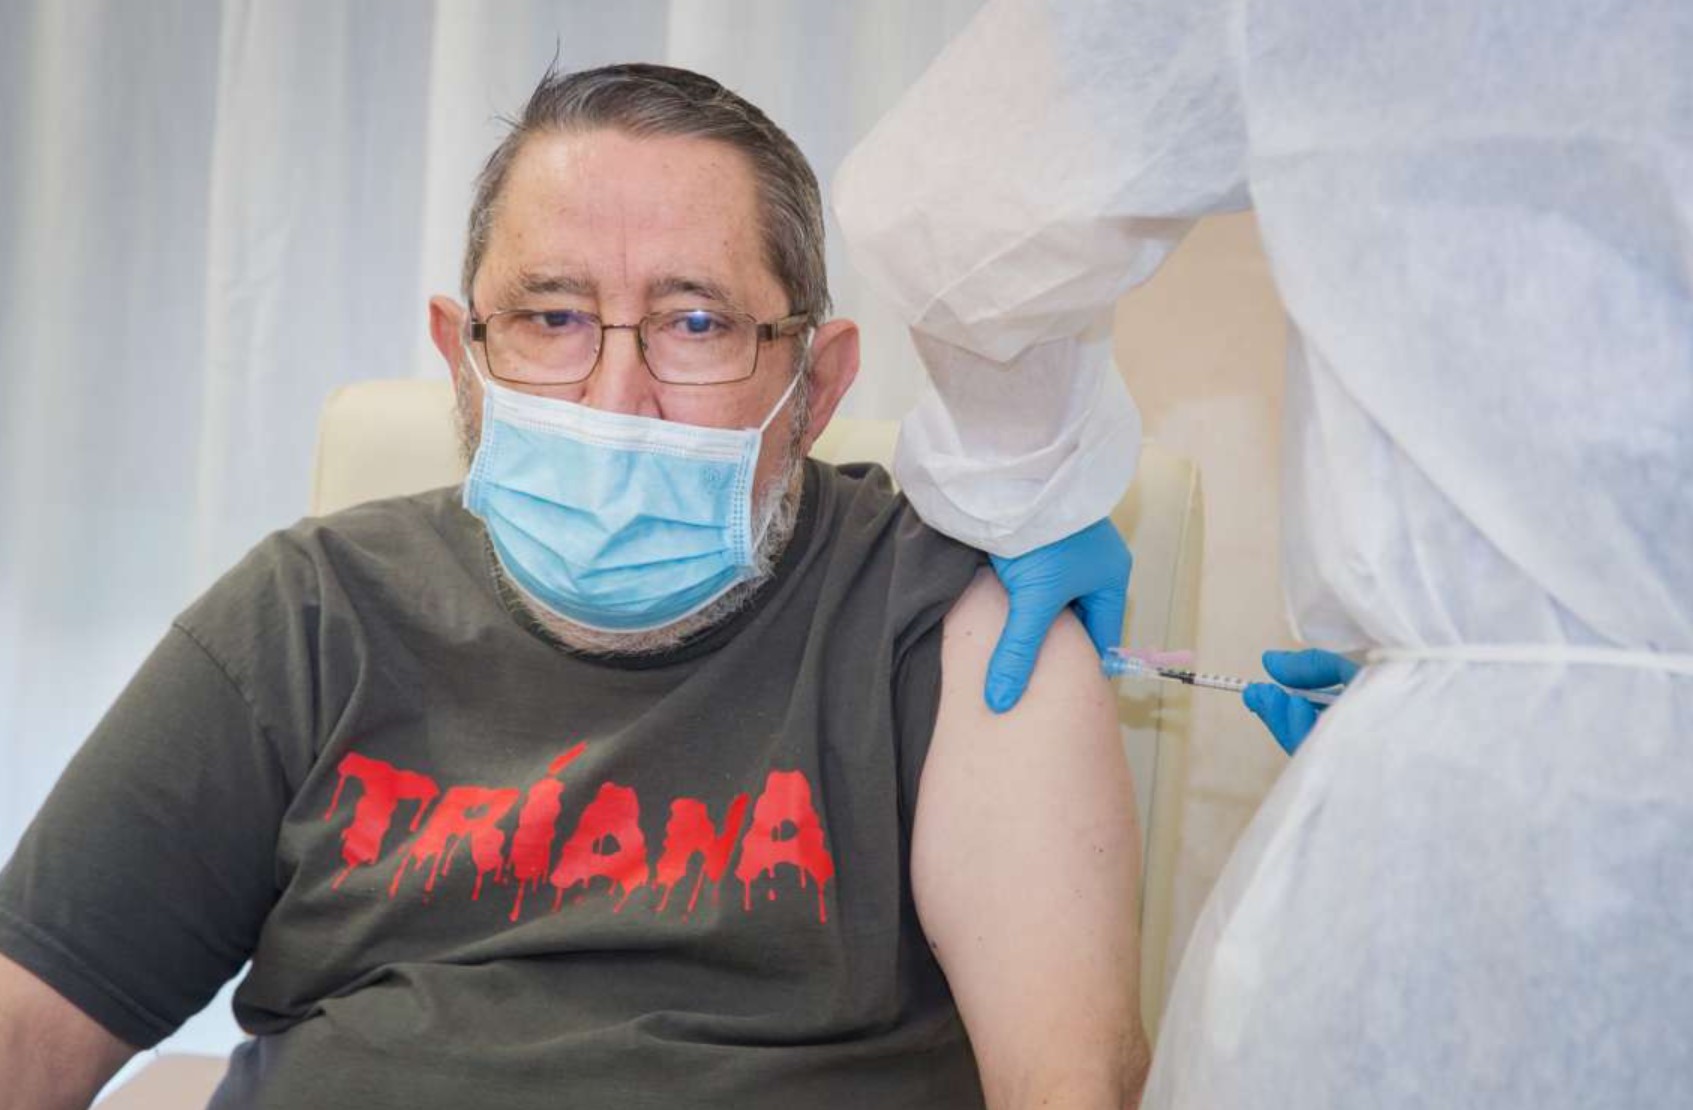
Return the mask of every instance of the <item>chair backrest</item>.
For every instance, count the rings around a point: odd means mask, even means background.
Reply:
[[[338,389],[324,404],[317,447],[311,513],[323,515],[360,502],[454,484],[465,476],[454,427],[452,387],[444,381],[395,380],[365,382]],[[1124,642],[1130,646],[1175,649],[1194,645],[1203,536],[1199,478],[1194,464],[1149,442],[1143,446],[1137,479],[1111,516],[1135,553]],[[1144,836],[1142,911],[1142,1009],[1149,1033],[1155,1033],[1169,977],[1168,949],[1189,720],[1188,692],[1169,684],[1150,685],[1118,700],[1120,726],[1135,779]],[[811,454],[827,462],[868,461],[890,464],[897,433],[896,422],[835,418],[816,443]]]
[[[362,382],[336,389],[326,401],[320,416],[309,513],[317,517],[360,503],[455,484],[462,480],[467,470],[460,454],[455,425],[453,392],[450,383],[436,380],[400,379]]]

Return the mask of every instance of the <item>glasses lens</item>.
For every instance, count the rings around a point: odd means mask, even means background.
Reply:
[[[648,316],[642,323],[642,337],[649,368],[658,380],[678,384],[715,384],[739,380],[752,374],[756,349],[756,324],[752,319],[735,314],[702,309],[687,309]]]
[[[590,374],[595,363],[601,334],[599,320],[591,314],[569,310],[539,310],[498,314],[488,321],[488,352],[491,371],[500,378],[530,384],[552,384],[578,381]]]

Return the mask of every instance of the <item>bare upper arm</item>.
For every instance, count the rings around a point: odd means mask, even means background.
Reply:
[[[942,651],[942,696],[917,802],[912,858],[914,894],[924,929],[951,986],[975,1049],[990,1107],[1130,1105],[1144,1077],[1146,1045],[1138,1014],[1138,935],[1139,837],[1131,778],[1117,728],[1114,693],[1099,672],[1098,658],[1080,625],[1067,614],[1047,637],[1026,695],[1012,711],[996,716],[984,705],[982,692],[987,663],[1005,619],[1006,601],[997,579],[984,572],[965,591],[946,620]]]
[[[33,974],[5,956],[0,956],[0,1074],[6,1077],[0,1085],[0,1110],[53,1110],[60,1107],[87,1107],[104,1084],[138,1050],[115,1036]]]

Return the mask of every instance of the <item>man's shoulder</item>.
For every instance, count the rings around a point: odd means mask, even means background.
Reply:
[[[986,564],[986,555],[927,526],[881,465],[855,462],[837,465],[819,464],[823,490],[822,503],[825,520],[824,559],[830,580],[852,595],[852,603],[881,610],[894,636],[904,638],[930,631],[963,593],[978,569]]]
[[[979,562],[985,557],[974,549],[941,533],[923,521],[910,501],[896,486],[888,470],[876,462],[850,462],[835,464],[812,460],[819,470],[825,492],[825,501],[832,504],[836,526],[869,534],[903,547],[926,547],[964,561]]]
[[[475,530],[475,520],[462,508],[461,487],[456,485],[360,503],[320,516],[307,517],[273,535],[274,540],[308,546],[337,540],[375,548],[410,542],[432,535],[448,542],[467,536]]]
[[[456,486],[356,505],[324,516],[308,517],[264,537],[180,616],[177,623],[190,631],[257,621],[293,623],[299,611],[314,611],[377,594],[400,596],[428,591],[433,583],[449,578],[458,580],[481,564],[473,520],[459,506]]]
[[[320,516],[309,516],[272,533],[254,547],[247,560],[283,566],[305,563],[328,568],[369,564],[396,569],[428,560],[438,549],[476,550],[477,525],[460,504],[459,487],[453,486],[361,503]]]
[[[833,463],[813,458],[808,462],[816,468],[823,486],[844,504],[873,509],[892,507],[902,500],[887,469],[879,463],[868,461]]]
[[[828,542],[851,554],[869,558],[891,558],[907,564],[918,562],[938,567],[956,567],[960,576],[953,593],[961,591],[972,570],[987,558],[980,552],[940,532],[924,522],[905,494],[897,489],[887,469],[874,462],[823,463],[815,461],[820,473]]]

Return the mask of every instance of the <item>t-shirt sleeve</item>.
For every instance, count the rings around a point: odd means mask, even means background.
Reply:
[[[277,833],[288,802],[288,779],[267,729],[225,667],[180,623],[169,631],[66,769],[0,877],[0,951],[32,972],[122,1040],[143,1049],[157,1043],[208,1002],[247,959],[277,893],[275,853]]]

